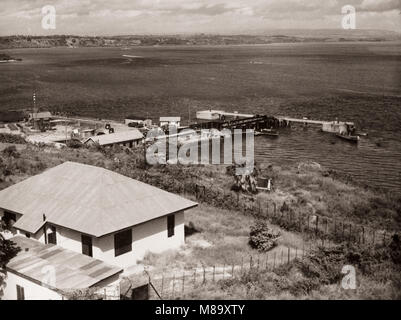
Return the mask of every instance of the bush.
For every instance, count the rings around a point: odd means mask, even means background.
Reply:
[[[275,232],[267,226],[266,222],[262,221],[258,221],[253,225],[251,227],[249,245],[253,248],[258,250],[262,252],[265,252],[273,248],[277,245],[277,241],[280,235],[280,232]]]
[[[12,145],[7,147],[3,150],[3,154],[8,157],[19,158],[20,156],[19,152],[17,151],[16,146]]]
[[[22,144],[26,144],[26,140],[21,136],[14,134],[0,133],[0,142],[5,143],[11,143]]]

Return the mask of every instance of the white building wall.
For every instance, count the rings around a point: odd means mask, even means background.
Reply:
[[[132,251],[126,253],[119,256],[115,257],[114,240],[114,233],[97,239],[96,244],[94,242],[94,248],[93,253],[95,257],[108,263],[116,265],[124,268],[136,264],[138,260],[142,259],[147,252],[159,253],[166,250],[173,249],[177,249],[185,243],[184,222],[184,212],[175,213],[175,229],[174,236],[169,238],[167,234],[167,217],[163,217],[132,227]]]
[[[114,237],[115,233],[98,238],[92,236],[92,244],[93,258],[124,268],[136,264],[138,260],[142,259],[147,252],[159,253],[166,250],[173,249],[177,249],[185,243],[184,222],[184,212],[175,213],[175,229],[174,236],[169,238],[167,235],[167,216],[156,219],[133,227],[132,230],[132,251],[126,253],[119,256],[115,257]],[[57,245],[76,252],[82,253],[81,233],[76,231],[65,228],[59,226],[55,226],[57,235]],[[43,232],[43,227],[31,237],[45,244]],[[47,232],[50,232],[50,226],[47,226]]]
[[[4,295],[0,299],[9,300],[17,300],[17,289],[16,284],[24,288],[24,292],[25,300],[61,300],[62,296],[55,291],[41,286],[34,282],[19,276],[9,271],[8,271],[5,279],[4,290]]]

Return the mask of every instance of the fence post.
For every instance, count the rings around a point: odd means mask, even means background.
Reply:
[[[205,284],[206,282],[206,274],[205,267],[203,264],[202,268],[203,266],[203,283],[201,284]]]
[[[243,272],[243,261],[244,263],[243,259],[244,260],[242,256],[241,261],[241,275]]]
[[[365,230],[363,226],[362,227],[362,243],[365,244]]]
[[[288,247],[288,250],[287,263],[291,262],[290,261],[290,247]]]
[[[194,287],[196,284],[196,273],[197,271],[195,266],[194,275]]]
[[[232,277],[234,277],[234,264],[233,262],[232,269]]]
[[[348,243],[352,242],[351,241],[352,229],[352,224],[349,224],[349,230],[348,239]]]
[[[182,286],[182,295],[184,298],[184,294],[185,282],[185,271],[183,271]]]
[[[173,277],[172,292],[172,296],[174,300],[175,283],[175,275],[174,273]]]
[[[257,271],[259,271],[260,261],[260,255],[258,255],[257,269]]]
[[[373,241],[373,246],[375,246],[375,230],[373,230],[373,240],[372,243]]]
[[[223,269],[223,279],[224,281],[225,271],[225,264],[224,262]]]
[[[316,222],[315,231],[315,235],[317,235],[318,231],[318,227],[319,217],[320,216],[316,215]]]
[[[215,282],[215,264],[213,267],[213,282]]]
[[[281,251],[281,266],[283,263],[283,248]]]
[[[273,270],[275,268],[276,264],[276,252],[274,252],[274,257]]]
[[[336,226],[336,221],[334,218],[334,237],[336,237],[337,233],[337,232],[336,229],[337,231]]]
[[[297,246],[295,249],[295,259],[297,259]]]
[[[308,214],[307,228],[308,232],[310,228],[310,215]]]
[[[250,268],[250,272],[252,268],[252,254],[250,257],[250,263],[249,261]]]
[[[164,284],[164,273],[163,271],[162,276],[161,291],[161,296],[163,296]]]
[[[268,268],[268,254],[266,254],[265,266],[265,270],[269,269]]]
[[[345,224],[343,221],[342,223],[342,242],[344,239],[345,228]]]

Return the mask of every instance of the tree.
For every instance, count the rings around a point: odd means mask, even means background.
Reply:
[[[1,233],[0,234],[0,298],[3,294],[3,281],[5,274],[5,267],[10,260],[17,255],[17,254],[21,249],[12,241],[5,239]],[[1,219],[0,222],[0,232],[4,230],[4,223]]]

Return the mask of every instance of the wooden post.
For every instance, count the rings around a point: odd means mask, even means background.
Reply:
[[[351,241],[352,231],[352,224],[349,224],[349,230],[348,239],[348,243],[352,242]]]
[[[281,251],[281,264],[283,264],[283,248]]]
[[[273,202],[274,212],[274,216],[276,216],[276,213],[277,207],[275,202]]]
[[[337,229],[336,228],[336,220],[334,220],[334,237],[336,237],[337,230],[336,232]]]
[[[161,291],[161,296],[163,296],[164,284],[164,273],[163,271],[162,276]]]
[[[213,282],[215,282],[215,266],[213,266]]]
[[[328,235],[328,220],[329,219],[325,218],[326,227],[325,230],[325,234]]]
[[[174,273],[173,277],[172,292],[172,296],[174,300],[175,283],[175,275]]]
[[[343,221],[342,223],[342,240],[344,240],[345,227],[345,223]]]
[[[257,271],[259,271],[260,261],[260,255],[258,255],[257,269]]]
[[[232,277],[234,277],[234,263],[232,266]]]
[[[297,246],[295,249],[295,259],[297,259]]]
[[[316,215],[316,222],[315,231],[315,235],[317,235],[318,231],[318,227],[319,217],[320,216]]]
[[[196,284],[196,273],[197,271],[195,266],[194,275],[194,287]]]
[[[265,266],[265,270],[269,269],[268,268],[268,254],[266,254]]]
[[[291,262],[290,261],[290,247],[288,247],[288,257],[287,255],[288,259],[287,257],[287,263]]]
[[[274,252],[274,257],[273,270],[275,268],[276,264],[276,252]]]
[[[224,281],[225,271],[225,264],[224,262],[223,269],[223,279]]]
[[[386,231],[384,231],[383,236],[383,245],[387,244],[386,243]]]
[[[244,260],[242,256],[241,261],[241,275],[243,272],[243,261],[244,263],[243,259]]]
[[[365,230],[363,226],[362,227],[362,243],[365,244]]]
[[[375,230],[373,230],[373,240],[372,241],[374,247],[375,245]]]
[[[183,272],[182,285],[182,295],[184,298],[184,294],[185,282],[185,271]]]
[[[310,215],[308,214],[307,228],[308,232],[310,228]]]
[[[202,265],[203,269],[203,284],[207,283],[206,282],[206,273],[204,265],[203,267]]]
[[[252,256],[250,256],[250,263],[249,261],[250,268],[250,272],[252,268]]]

